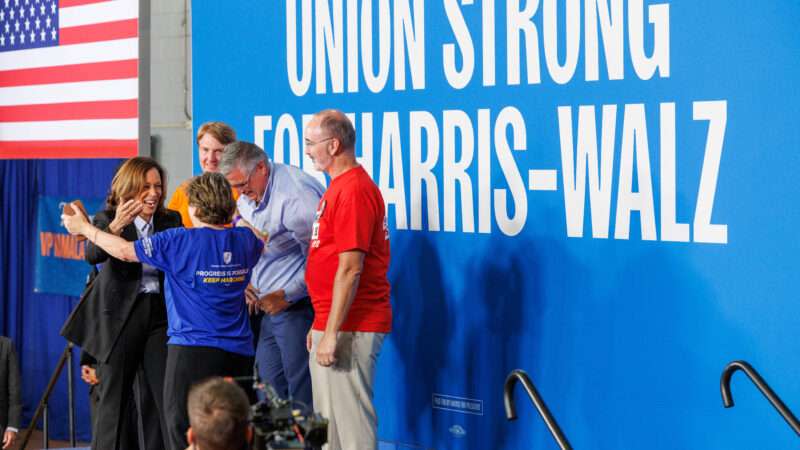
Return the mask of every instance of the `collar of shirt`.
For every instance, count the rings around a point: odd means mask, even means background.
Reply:
[[[143,263],[139,289],[139,293],[159,293],[160,291],[158,273],[154,267]],[[154,234],[153,223],[153,218],[148,222],[137,216],[134,220],[134,224],[136,228],[139,239],[147,238]]]
[[[144,220],[139,216],[134,218],[134,223],[141,237],[147,236],[151,235],[153,230],[152,223],[152,216],[149,222]],[[144,229],[148,225],[150,225],[149,230]]]
[[[269,201],[274,183],[273,184],[274,174],[274,166],[271,161],[267,161],[266,163],[268,170],[268,175],[267,184],[263,195],[261,199],[257,205],[254,205],[254,211],[259,211],[264,209],[268,205]]]

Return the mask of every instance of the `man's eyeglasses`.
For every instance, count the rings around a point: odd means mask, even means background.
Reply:
[[[305,147],[309,147],[314,146],[327,141],[330,140],[335,139],[335,137],[330,137],[314,142],[306,139],[305,142]]]
[[[241,182],[242,183],[231,184],[231,187],[239,191],[242,191],[244,187],[248,186],[252,177],[253,174],[258,167],[258,163],[252,170],[250,170],[245,181]]]

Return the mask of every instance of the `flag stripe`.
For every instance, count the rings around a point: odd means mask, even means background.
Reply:
[[[53,140],[114,139],[136,139],[138,135],[138,119],[128,119],[84,120],[13,122],[0,123],[0,141]]]
[[[0,71],[68,65],[121,60],[138,59],[138,38],[131,38],[89,43],[53,47],[29,49],[0,53]]]
[[[139,0],[57,0],[59,8],[47,2],[35,5],[38,9],[47,8],[47,13],[36,11],[35,23],[48,33],[46,43],[36,36],[36,43],[56,45],[0,52],[0,159],[53,158],[127,158],[138,154],[139,37],[138,24]],[[57,33],[51,26],[58,25]]]
[[[89,140],[43,141],[0,142],[0,159],[62,159],[85,158],[129,158],[137,155],[138,149],[138,141],[130,140]]]
[[[59,9],[59,28],[65,28],[104,22],[110,22],[135,18],[138,18],[138,1],[134,0],[115,0]]]
[[[133,38],[138,36],[138,20],[134,18],[125,20],[64,28],[60,30],[59,45],[69,45],[90,42],[95,42],[129,38]]]
[[[84,5],[109,1],[110,0],[59,0],[59,8],[64,8]]]
[[[0,107],[0,122],[52,121],[59,120],[94,119],[126,119],[138,117],[138,100],[105,101],[36,105],[4,106]]]
[[[5,87],[87,81],[135,78],[138,74],[138,59],[129,60],[67,65],[53,67],[0,71],[0,87]]]
[[[0,106],[26,105],[60,103],[67,103],[112,100],[124,100],[138,98],[138,79],[109,80],[53,84],[17,87],[8,87],[0,88]]]

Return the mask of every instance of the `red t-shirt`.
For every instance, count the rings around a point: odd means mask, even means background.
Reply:
[[[339,254],[346,251],[359,250],[365,253],[364,263],[356,294],[340,330],[387,333],[391,331],[392,315],[390,301],[390,287],[387,277],[390,255],[389,237],[383,198],[379,189],[362,167],[358,166],[334,178],[319,203],[313,228],[305,274],[307,289],[312,300],[315,316],[312,328],[321,331],[325,329],[331,307],[334,280],[338,265]]]

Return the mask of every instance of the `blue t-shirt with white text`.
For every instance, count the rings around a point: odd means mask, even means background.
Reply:
[[[253,266],[257,263],[262,252],[263,244],[248,228],[230,228],[219,230],[208,228],[172,228],[135,242],[134,247],[139,260],[165,272],[165,295],[168,323],[169,344],[176,345],[212,347],[247,356],[254,355],[251,332],[244,294],[245,289],[249,283]]]

